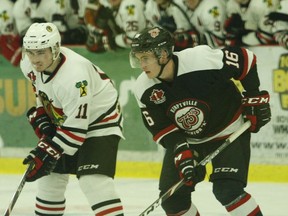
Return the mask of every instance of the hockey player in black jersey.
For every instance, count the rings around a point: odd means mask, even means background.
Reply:
[[[194,169],[195,164],[222,144],[227,137],[238,129],[247,120],[251,120],[251,127],[234,141],[226,150],[213,159],[212,163],[213,169],[209,179],[213,184],[213,192],[216,198],[226,209],[231,215],[240,216],[258,216],[262,215],[260,208],[251,195],[244,190],[247,184],[250,155],[250,135],[259,131],[259,129],[270,121],[271,115],[269,103],[269,92],[260,89],[260,83],[257,72],[256,56],[247,49],[239,47],[228,47],[221,49],[212,49],[208,46],[204,45],[186,49],[180,52],[173,52],[174,41],[167,31],[159,27],[153,27],[136,34],[131,45],[130,63],[133,68],[141,68],[143,71],[137,79],[134,90],[135,96],[141,111],[144,123],[148,130],[152,133],[154,141],[166,149],[162,167],[159,186],[160,190],[160,196],[166,192],[170,187],[184,178],[186,185],[161,204],[168,216],[178,215],[193,216],[200,215],[196,207],[191,200],[191,194],[194,190],[197,183],[203,180],[206,172],[202,165]],[[240,92],[232,79],[241,81],[244,91]]]

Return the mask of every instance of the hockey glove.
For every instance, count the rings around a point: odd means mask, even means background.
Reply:
[[[56,129],[55,125],[51,122],[51,120],[47,114],[46,113],[43,107],[40,107],[36,109],[36,107],[33,107],[28,110],[27,115],[26,113],[29,122],[33,128],[36,135],[40,138],[43,136],[48,136],[51,138],[55,135]]]
[[[251,132],[256,133],[260,130],[260,128],[267,124],[271,119],[271,112],[269,102],[270,97],[268,92],[266,91],[262,91],[258,92],[243,92],[244,98],[242,99],[242,103],[244,107],[243,113],[247,119],[251,121],[251,125],[250,130]]]
[[[200,44],[200,37],[198,33],[199,32],[193,31],[186,31],[184,32],[176,32],[174,33],[175,45],[175,51],[179,51],[189,47],[194,47]]]
[[[177,144],[174,151],[174,161],[175,165],[179,172],[180,178],[184,178],[185,181],[187,186],[192,186],[194,183],[194,185],[198,182],[203,180],[205,176],[205,168],[201,167],[195,167],[197,164],[196,157],[198,157],[198,153],[194,151],[191,150],[188,143],[180,143],[182,144]]]
[[[31,182],[36,180],[46,175],[49,175],[54,169],[58,160],[60,159],[63,152],[63,149],[57,144],[50,139],[51,138],[46,137],[46,138],[41,139],[38,143],[36,148],[32,150],[28,156],[23,160],[23,164],[25,165],[27,164],[34,163],[34,167],[33,168],[28,174],[26,180],[27,182]]]
[[[288,49],[288,31],[281,31],[274,34],[275,41],[277,41],[277,43],[287,49]]]
[[[226,33],[234,35],[242,35],[245,31],[245,24],[240,15],[238,14],[233,14],[225,21],[224,25],[224,29]]]

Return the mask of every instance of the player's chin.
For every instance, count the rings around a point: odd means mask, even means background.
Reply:
[[[35,65],[34,63],[33,68],[38,72],[40,72],[44,70],[42,65],[38,64],[40,65]]]
[[[156,77],[154,76],[152,72],[151,74],[151,71],[144,71],[144,72],[147,76],[147,77],[151,79],[154,78]]]

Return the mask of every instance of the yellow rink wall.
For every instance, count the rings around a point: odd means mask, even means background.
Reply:
[[[127,178],[153,178],[158,179],[161,168],[161,163],[157,162],[147,162],[119,161],[117,165],[116,177]],[[250,168],[249,177],[249,182],[267,182],[288,183],[288,165],[262,165],[251,164]],[[22,163],[23,158],[0,158],[0,174],[21,174],[25,172],[25,167]],[[207,172],[211,174],[211,166],[209,163],[207,166]]]

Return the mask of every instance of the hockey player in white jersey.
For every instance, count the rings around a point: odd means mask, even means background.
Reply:
[[[13,11],[14,3],[10,0],[2,0],[0,6],[0,54],[4,56],[12,65],[17,66],[18,66],[21,59],[21,48],[20,37],[15,26]]]
[[[149,27],[159,26],[167,30],[174,35],[175,45],[175,50],[180,50],[184,49],[188,47],[193,47],[199,45],[200,41],[199,33],[198,33],[190,22],[189,18],[186,13],[184,4],[182,0],[147,0],[145,7],[145,14]]]
[[[268,16],[269,22],[270,20],[273,24],[273,28],[272,29],[273,35],[277,43],[284,47],[284,48],[288,49],[288,0],[281,0],[279,8],[274,12],[270,13]]]
[[[16,26],[18,31],[21,36],[24,36],[27,30],[32,23],[37,22],[52,22],[56,25],[60,32],[66,31],[66,27],[63,22],[63,18],[65,14],[64,5],[65,4],[61,5],[59,1],[52,0],[16,0],[13,10],[13,14],[15,18]]]
[[[226,17],[226,11],[225,2],[222,0],[183,0],[186,6],[185,12],[186,12],[189,19],[192,24],[196,30],[200,35],[200,44],[206,44],[213,48],[218,48],[224,46],[225,39],[224,32],[224,24]]]
[[[15,4],[13,10],[13,16],[14,14],[17,29],[20,35],[23,37],[28,28],[32,23],[39,22],[51,22],[56,25],[61,35],[62,39],[62,44],[84,44],[87,37],[87,33],[86,26],[79,23],[72,24],[72,22],[77,21],[74,15],[75,11],[72,12],[73,8],[69,0],[62,1],[54,0],[18,0]],[[84,0],[78,5],[84,7],[83,5],[88,1]]]
[[[252,46],[264,44],[275,44],[272,32],[272,23],[267,21],[267,15],[271,12],[275,11],[279,4],[279,0],[269,0],[265,1],[261,0],[228,0],[227,5],[227,18],[225,22],[226,40],[226,45],[241,45]]]
[[[213,185],[213,194],[231,216],[262,216],[261,210],[255,200],[245,189],[247,184],[250,158],[250,144],[251,132],[256,133],[271,120],[271,114],[269,102],[269,92],[260,89],[260,81],[258,75],[256,57],[252,52],[247,49],[239,47],[225,47],[221,49],[213,49],[206,45],[201,45],[178,52],[173,51],[174,41],[168,31],[158,27],[152,27],[144,30],[135,36],[131,46],[130,63],[133,68],[141,68],[141,72],[135,83],[134,92],[142,117],[144,125],[151,134],[155,142],[165,148],[165,153],[159,183],[160,197],[183,178],[186,184],[176,191],[166,200],[160,203],[168,216],[199,216],[200,214],[193,202],[193,192],[196,184],[205,178],[205,166],[194,166],[221,145],[230,134],[238,130],[246,119],[250,120],[251,127],[231,143],[231,145],[212,160],[213,171],[209,176],[209,180]],[[241,94],[231,78],[240,81],[245,91]]]
[[[145,9],[145,16],[147,20],[148,24],[149,27],[156,26],[160,26],[165,29],[172,33],[173,33],[177,30],[179,31],[183,31],[190,30],[191,26],[182,8],[181,3],[182,5],[182,0],[149,0],[146,2]]]
[[[37,180],[38,184],[35,211],[35,215],[63,215],[65,208],[65,191],[69,178],[69,174],[76,174],[79,184],[89,203],[95,215],[124,215],[120,198],[116,192],[113,180],[115,173],[116,160],[119,140],[122,136],[122,116],[118,102],[118,94],[110,79],[100,68],[81,56],[69,49],[61,46],[61,39],[57,27],[51,23],[34,23],[29,28],[23,40],[23,46],[26,54],[21,62],[21,69],[25,76],[31,81],[36,97],[37,106],[28,110],[27,116],[39,140],[36,146],[24,160],[24,164],[34,163],[34,169],[28,174],[26,181],[31,182]]]
[[[130,48],[131,39],[133,38],[137,31],[144,29],[146,26],[146,20],[144,14],[144,3],[140,0],[110,0],[104,1],[94,0],[90,0],[86,8],[85,18],[85,22],[88,28],[89,33],[88,38],[86,45],[87,49],[93,52],[102,52],[111,50],[115,50],[118,48]]]
[[[115,36],[115,42],[117,46],[124,48],[130,48],[131,41],[137,32],[143,30],[146,26],[146,19],[144,13],[144,4],[142,0],[108,0],[109,3],[113,11],[114,18],[116,23],[118,26],[122,31],[123,32]]]

